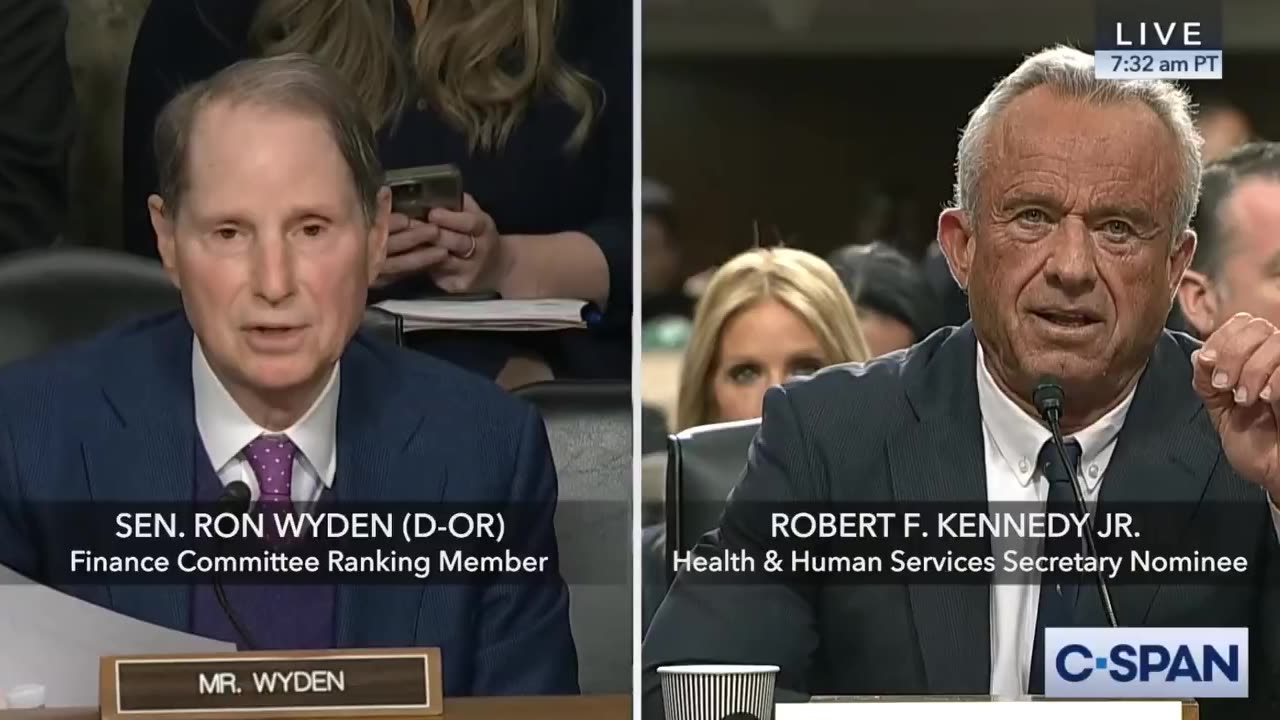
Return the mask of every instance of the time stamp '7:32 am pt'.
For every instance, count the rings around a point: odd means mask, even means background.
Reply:
[[[1137,51],[1099,50],[1094,53],[1095,75],[1103,79],[1163,79],[1167,80],[1186,79],[1221,79],[1223,67],[1222,51],[1216,50],[1184,51],[1175,50]]]

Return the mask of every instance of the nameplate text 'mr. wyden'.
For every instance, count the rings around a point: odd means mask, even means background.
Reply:
[[[146,717],[150,720],[219,720],[233,718],[244,720],[273,720],[287,718],[377,718],[438,715],[443,713],[439,649],[357,650],[300,652],[254,652],[200,655],[108,657],[101,660],[100,703],[103,720],[121,720]]]

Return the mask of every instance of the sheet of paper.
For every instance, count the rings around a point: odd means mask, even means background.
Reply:
[[[846,720],[853,717],[859,720],[987,720],[1093,720],[1181,720],[1181,704],[1175,701],[1069,702],[994,701],[990,702],[959,701],[953,702],[909,701],[886,701],[882,702],[830,702],[801,704],[781,703],[776,706],[775,720]]]
[[[97,707],[99,659],[107,655],[164,653],[208,653],[235,652],[234,644],[178,632],[136,620],[43,586],[31,583],[7,568],[0,566],[0,695],[17,685],[33,683],[46,687],[46,707]]]
[[[584,313],[588,303],[570,299],[509,300],[480,300],[462,301],[443,298],[427,298],[407,300],[389,300],[376,304],[380,308],[403,317],[405,331],[444,329],[483,331],[544,331],[586,327]]]

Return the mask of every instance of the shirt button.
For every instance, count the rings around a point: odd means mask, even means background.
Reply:
[[[419,111],[425,111],[428,106],[427,99],[421,99],[417,101],[416,106]]]
[[[1028,471],[1029,467],[1029,463],[1024,459],[1019,461],[1018,466],[1019,471],[1024,473]]]
[[[1099,469],[1096,464],[1089,467],[1089,473],[1090,477],[1096,478],[1099,473]]]

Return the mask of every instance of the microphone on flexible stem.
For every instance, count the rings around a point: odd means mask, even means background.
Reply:
[[[1066,449],[1060,426],[1064,405],[1064,391],[1058,380],[1050,375],[1040,379],[1032,393],[1033,402],[1039,414],[1049,427],[1054,445],[1071,478],[1071,485],[1077,510],[1085,520],[1086,533],[1084,538],[1087,550],[1093,557],[1098,558],[1099,554],[1096,547],[1095,533],[1084,497],[1079,487],[1077,469],[1071,461]],[[1100,566],[1095,573],[1095,579],[1106,619],[1111,627],[1119,627],[1104,572]]]
[[[226,485],[217,503],[219,514],[229,514],[242,515],[248,512],[252,496],[251,489],[245,482],[237,480]],[[213,574],[213,589],[218,603],[245,646],[251,650],[257,647],[251,635],[238,618],[231,607],[226,595],[219,573],[215,570]]]

